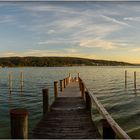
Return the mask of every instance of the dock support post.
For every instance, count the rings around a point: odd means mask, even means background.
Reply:
[[[102,119],[101,122],[102,122],[103,132],[103,139],[115,139],[115,132],[114,131],[109,124],[106,119]]]
[[[66,88],[66,84],[65,79],[63,79],[64,87],[65,88]]]
[[[60,80],[60,90],[62,93],[63,89],[63,80]]]
[[[136,70],[134,73],[134,88],[136,91]]]
[[[78,73],[78,79],[80,77],[80,73]]]
[[[28,111],[26,109],[18,108],[19,109],[14,109],[10,110],[11,127],[11,138],[14,139],[28,139]]]
[[[86,107],[88,111],[91,111],[91,99],[89,95],[88,91],[85,91],[86,104]]]
[[[47,88],[46,88],[42,90],[43,96],[43,115],[47,114],[49,110],[49,94],[48,96],[49,93]]]
[[[10,96],[12,93],[12,76],[13,75],[9,74],[9,84]]]
[[[125,88],[127,88],[127,71],[125,69]]]
[[[23,72],[21,72],[21,91],[23,91]]]
[[[84,100],[85,89],[85,86],[83,82],[81,82],[81,95]]]
[[[55,100],[58,96],[58,81],[55,81],[54,84],[54,94]]]

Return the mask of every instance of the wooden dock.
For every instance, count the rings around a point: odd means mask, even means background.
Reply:
[[[98,100],[94,94],[89,91],[84,82],[80,77],[78,72],[78,78],[72,78],[70,73],[68,77],[67,77],[60,81],[60,85],[58,81],[54,81],[54,101],[52,105],[49,105],[49,90],[50,89],[46,88],[42,90],[43,100],[43,115],[41,119],[33,130],[32,137],[34,139],[102,139],[100,138],[107,139],[113,139],[117,138],[124,139],[131,139],[127,134],[115,121],[112,117]],[[11,139],[28,139],[28,109],[18,108],[10,110],[11,126]],[[100,134],[92,119],[91,114],[93,105],[95,106],[102,118],[100,122],[102,126],[102,134]],[[58,84],[60,88],[60,93],[58,90]],[[94,114],[92,114],[92,115],[94,119]]]
[[[33,132],[33,138],[42,139],[79,139],[88,138],[97,139],[101,138],[101,137],[96,127],[91,119],[91,115],[89,111],[86,110],[86,106],[84,101],[82,97],[81,98],[81,93],[79,89],[79,85],[78,82],[71,82],[64,90],[64,91],[60,93],[55,101],[51,107],[51,111],[45,115],[37,125]]]

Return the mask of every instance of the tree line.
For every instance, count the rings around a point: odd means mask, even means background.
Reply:
[[[3,67],[22,67],[26,66],[39,67],[53,67],[70,66],[118,66],[133,65],[133,64],[122,62],[113,61],[101,60],[89,59],[73,57],[2,57],[4,58],[0,58],[0,66]]]

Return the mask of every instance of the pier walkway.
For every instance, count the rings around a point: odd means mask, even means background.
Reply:
[[[97,139],[101,138],[101,137],[96,127],[91,118],[90,110],[89,112],[88,109],[87,111],[85,102],[81,96],[81,93],[79,89],[79,85],[78,82],[74,82],[76,81],[72,82],[64,89],[64,91],[59,93],[58,96],[53,104],[52,103],[51,109],[41,120],[37,125],[33,132],[33,138],[38,139],[85,139],[89,138],[93,139]]]

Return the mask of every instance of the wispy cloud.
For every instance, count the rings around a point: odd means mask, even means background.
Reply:
[[[80,46],[82,47],[91,48],[102,48],[108,50],[117,48],[116,47],[115,43],[113,43],[113,42],[101,39],[96,38],[98,39],[88,40],[83,40],[80,42]]]
[[[3,23],[11,23],[15,21],[15,17],[10,15],[3,15],[5,16],[0,16],[0,24]]]

